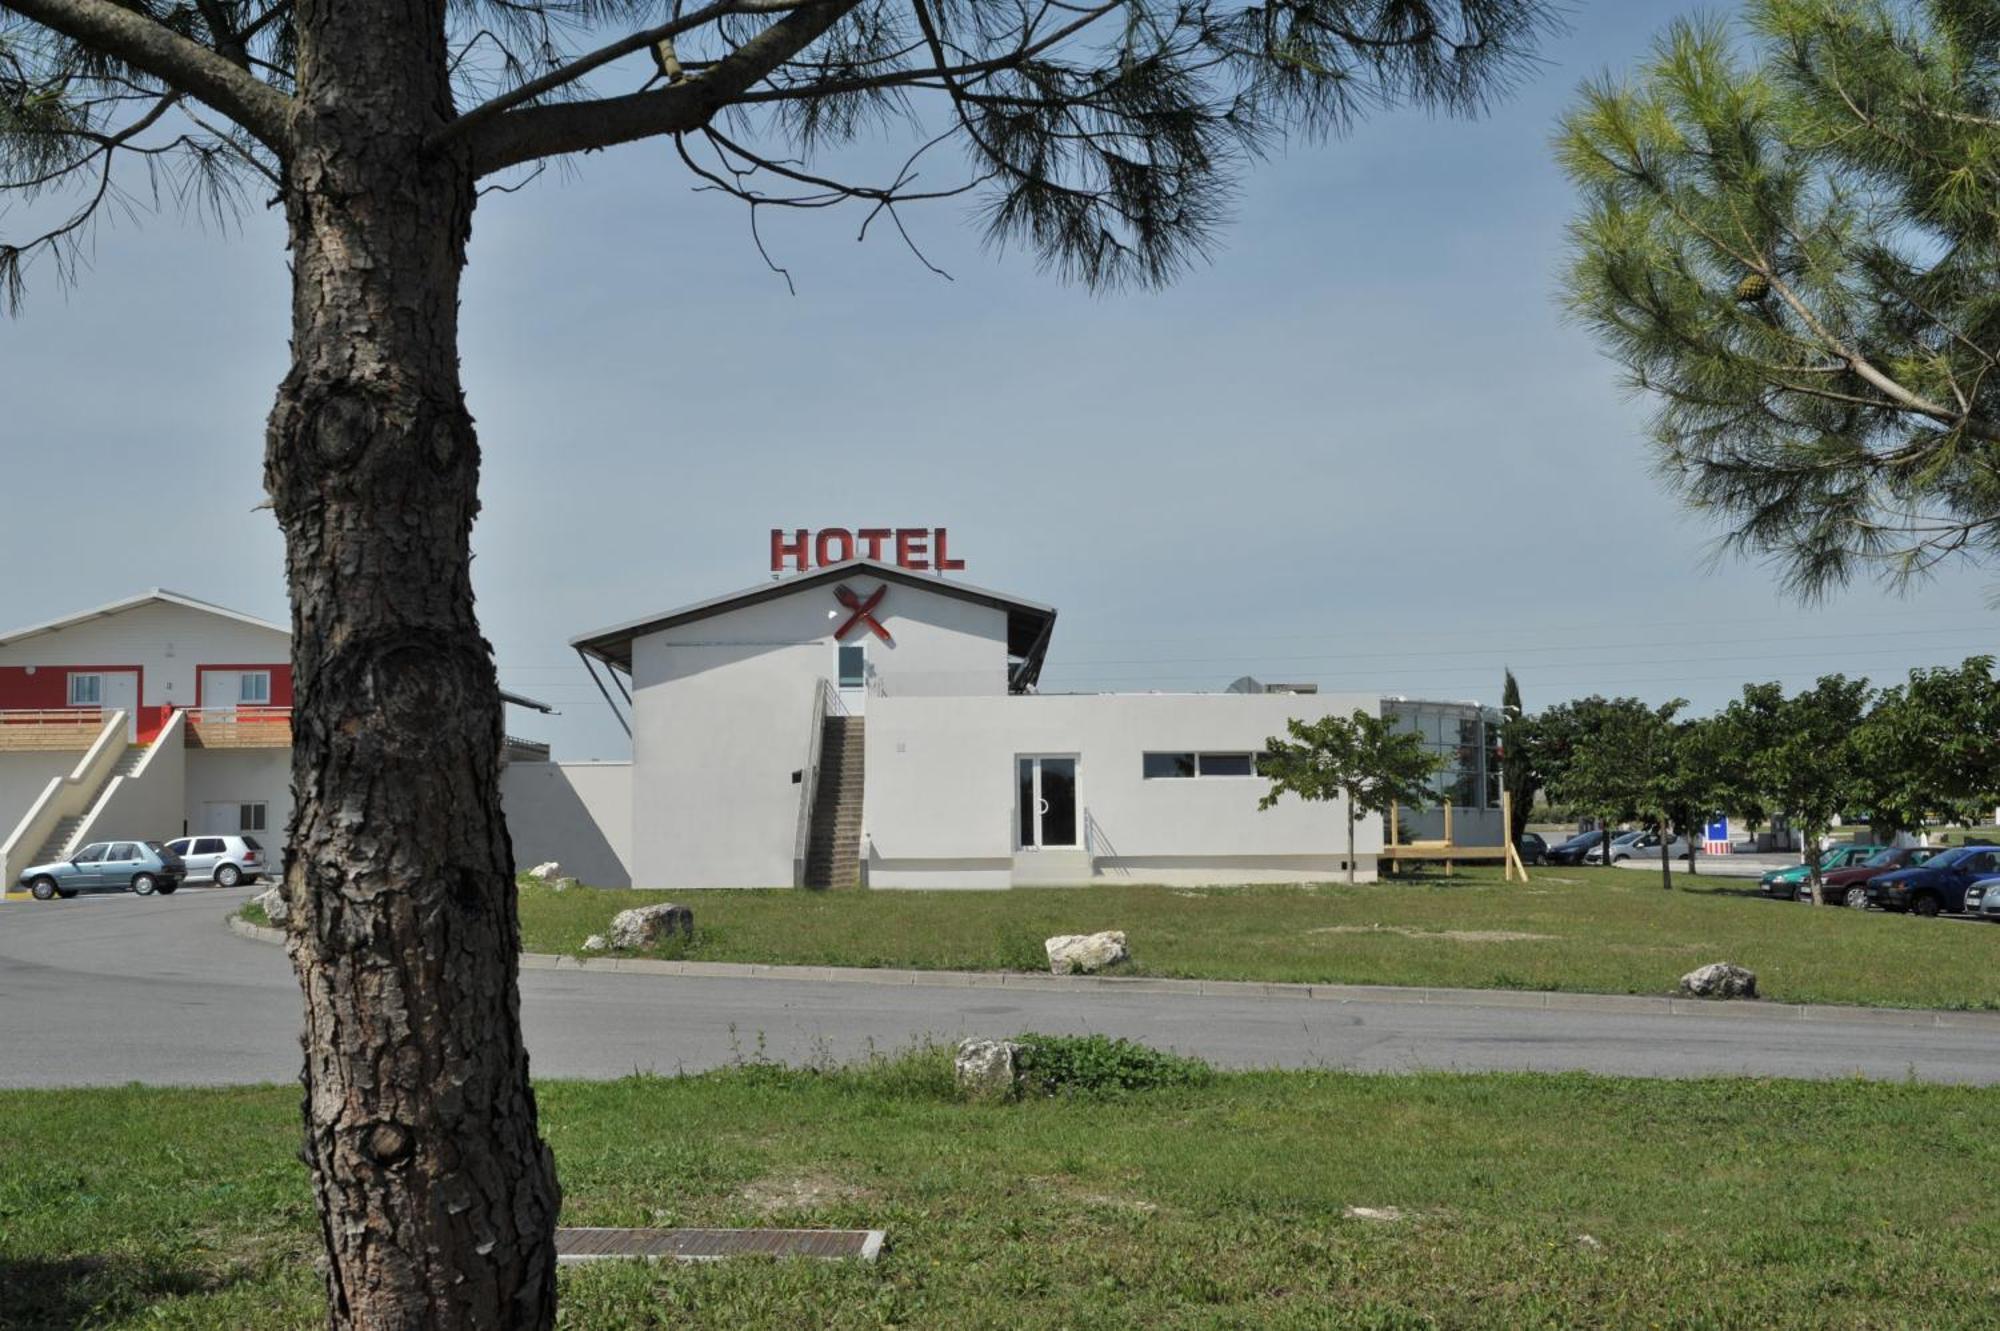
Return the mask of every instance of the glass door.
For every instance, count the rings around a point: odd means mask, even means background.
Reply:
[[[1078,845],[1077,758],[1072,755],[1055,756],[1021,756],[1017,758],[1018,833],[1021,849],[1054,848],[1073,848]]]

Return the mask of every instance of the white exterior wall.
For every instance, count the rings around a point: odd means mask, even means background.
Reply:
[[[177,716],[147,748],[142,762],[132,773],[111,779],[89,816],[90,820],[79,836],[85,842],[128,839],[166,841],[179,834],[186,793],[184,753],[185,716]]]
[[[501,794],[516,867],[524,869],[549,860],[559,861],[565,874],[597,887],[630,887],[633,820],[633,765],[629,763],[591,762],[559,763],[510,763],[501,773]]]
[[[867,723],[864,846],[871,887],[1008,887],[1013,881],[1018,826],[1015,756],[1077,754],[1079,824],[1099,880],[1188,884],[1324,880],[1345,874],[1345,808],[1339,802],[1309,805],[1290,797],[1266,812],[1256,807],[1268,784],[1255,777],[1142,778],[1144,752],[1256,752],[1292,718],[1313,719],[1330,713],[1379,712],[1380,695],[1110,695],[871,699]],[[1372,878],[1382,841],[1381,819],[1369,815],[1356,822],[1355,856],[1362,878]]]
[[[630,864],[633,885],[647,888],[790,886],[801,788],[792,778],[807,759],[817,682],[836,678],[835,631],[846,618],[829,585],[823,584],[638,638],[633,645],[633,827]],[[949,693],[1005,697],[1007,664],[1005,611],[893,582],[875,615],[895,638],[893,647],[863,630],[848,639],[867,643],[870,678],[869,714],[884,700]],[[849,585],[865,599],[879,581],[860,571]]]
[[[266,831],[254,834],[272,857],[274,870],[285,843],[285,834],[293,810],[290,783],[290,749],[190,749],[185,753],[186,781],[184,813],[187,833],[198,835],[204,832],[205,808],[212,803],[236,804],[261,801],[267,804]]]
[[[206,664],[286,664],[290,659],[288,634],[177,604],[156,601],[99,619],[90,620],[0,647],[0,666],[53,665],[139,666],[143,671],[141,706],[172,704],[185,708],[197,707],[196,666]]]
[[[74,769],[82,752],[0,752],[0,839],[4,839],[54,779],[66,776]]]

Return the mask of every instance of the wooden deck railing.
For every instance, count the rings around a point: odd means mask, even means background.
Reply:
[[[191,748],[230,749],[290,748],[292,742],[291,711],[289,707],[244,706],[233,708],[191,708],[187,714],[186,742]]]
[[[72,708],[0,710],[0,751],[81,751],[89,749],[104,725],[107,714],[100,708]]]

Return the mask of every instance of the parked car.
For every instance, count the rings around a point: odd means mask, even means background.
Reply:
[[[254,837],[238,835],[183,837],[167,843],[167,847],[184,860],[186,882],[210,882],[227,889],[242,883],[256,883],[264,877],[267,867],[262,846]]]
[[[1871,877],[1867,887],[1869,903],[1894,912],[1908,911],[1924,916],[1963,911],[1966,888],[1980,879],[2000,875],[2000,848],[1988,845],[1970,845],[1943,851],[1923,864]]]
[[[1529,831],[1524,833],[1517,839],[1516,849],[1524,865],[1537,866],[1544,864],[1550,848],[1542,835]]]
[[[1604,834],[1600,829],[1587,832],[1579,833],[1545,850],[1546,862],[1553,865],[1576,865],[1581,863],[1584,855],[1592,848],[1601,844]]]
[[[171,894],[180,886],[185,872],[178,856],[158,842],[132,841],[105,841],[87,844],[68,859],[29,867],[20,874],[18,883],[38,900],[73,897],[85,890],[129,890],[143,896],[155,893]]]
[[[1610,863],[1614,864],[1633,858],[1656,860],[1661,856],[1661,836],[1655,829],[1644,829],[1615,838],[1610,846]],[[1668,842],[1667,855],[1674,859],[1688,859],[1690,854],[1690,847],[1686,839],[1676,834]],[[1605,862],[1605,849],[1599,844],[1585,853],[1584,862],[1590,864],[1601,864]]]
[[[1975,918],[2000,923],[2000,875],[1975,881],[1966,889],[1964,903],[1965,911]]]
[[[1867,883],[1872,878],[1892,870],[1922,865],[1941,852],[1937,847],[1908,846],[1881,848],[1864,862],[1822,873],[1822,885],[1828,902],[1862,910],[1868,905]],[[1811,885],[1809,877],[1801,880],[1796,889],[1797,900],[1810,902]]]
[[[1759,878],[1759,893],[1787,898],[1793,897],[1800,884],[1810,885],[1810,864],[1802,863],[1768,871]],[[1823,852],[1820,862],[1822,877],[1833,871],[1862,865],[1885,848],[1878,845],[1843,845],[1831,847]]]

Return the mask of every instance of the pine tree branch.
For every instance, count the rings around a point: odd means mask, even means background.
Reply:
[[[862,0],[806,0],[783,18],[767,27],[698,76],[656,90],[612,98],[518,107],[476,128],[472,135],[474,169],[481,176],[548,156],[594,150],[656,136],[700,129],[719,111],[828,31]]]
[[[493,98],[459,116],[430,137],[426,146],[433,148],[450,139],[471,132],[505,112],[581,78],[597,68],[727,16],[742,14],[785,12],[803,7],[807,0],[718,0],[692,13],[631,34],[577,58],[556,69]]]
[[[139,68],[234,120],[275,152],[284,154],[290,143],[291,100],[217,52],[181,36],[152,19],[109,0],[0,0],[1,7]]]

